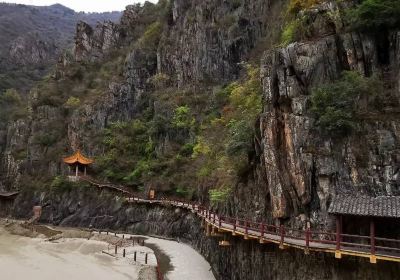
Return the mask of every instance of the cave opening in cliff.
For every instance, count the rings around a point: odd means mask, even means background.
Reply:
[[[11,214],[11,211],[15,200],[18,194],[18,192],[3,192],[5,193],[0,193],[0,216],[7,216]]]
[[[375,37],[377,49],[377,56],[379,64],[383,66],[388,66],[390,63],[390,46],[389,35],[387,30],[382,30],[381,32],[377,33]]]

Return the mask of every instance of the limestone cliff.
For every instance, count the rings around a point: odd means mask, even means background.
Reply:
[[[0,135],[1,170],[4,177],[0,188],[20,188],[24,191],[15,203],[14,212],[18,217],[26,217],[34,203],[49,205],[42,221],[71,226],[91,226],[143,233],[153,233],[184,238],[206,256],[220,279],[350,279],[349,271],[356,270],[356,279],[394,279],[400,267],[386,263],[376,269],[359,261],[345,263],[323,254],[304,259],[300,251],[280,252],[272,245],[260,246],[254,242],[232,239],[234,246],[226,250],[217,248],[217,242],[205,238],[201,233],[198,222],[191,214],[165,209],[126,205],[116,194],[100,193],[87,189],[74,190],[59,188],[55,176],[68,174],[59,158],[79,148],[99,162],[93,169],[93,176],[125,183],[136,192],[153,187],[163,195],[183,195],[210,205],[209,190],[228,176],[236,178],[226,198],[212,205],[220,213],[304,229],[309,220],[313,229],[333,230],[332,220],[327,211],[333,199],[339,194],[400,195],[400,130],[399,108],[400,88],[400,33],[396,28],[378,35],[350,30],[344,23],[342,2],[326,1],[303,11],[307,16],[307,36],[296,42],[277,46],[285,3],[278,1],[243,0],[239,1],[197,1],[175,0],[151,4],[128,6],[119,24],[105,23],[93,27],[84,23],[78,23],[74,52],[60,57],[55,74],[30,92],[28,117],[10,122],[6,133]],[[231,165],[214,180],[208,171],[198,167],[206,160],[196,158],[196,153],[212,151],[200,140],[209,137],[215,145],[224,140],[218,126],[207,133],[203,133],[209,123],[222,123],[234,108],[222,97],[230,87],[238,89],[245,79],[243,61],[259,64],[262,93],[262,111],[255,123],[254,136],[246,152],[247,160],[234,177]],[[341,137],[328,136],[318,124],[311,108],[311,96],[314,89],[339,79],[343,71],[357,72],[363,77],[379,76],[384,85],[379,109],[368,105],[369,100],[359,99],[357,131]],[[234,129],[226,138],[235,138],[239,133]],[[127,166],[131,169],[124,173],[118,172]],[[224,126],[234,127],[233,120]],[[216,159],[222,163],[227,156]],[[193,184],[188,190],[183,184]],[[229,145],[223,142],[222,149]]]

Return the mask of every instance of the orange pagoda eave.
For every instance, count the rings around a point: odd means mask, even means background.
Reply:
[[[75,170],[75,177],[78,178],[82,173],[82,171],[84,176],[86,176],[87,168],[88,165],[93,163],[95,161],[82,155],[79,149],[76,153],[69,157],[64,158],[63,161],[64,163],[68,164],[69,168],[69,172],[73,171],[74,168]]]
[[[88,158],[82,155],[80,151],[78,150],[75,154],[69,157],[67,157],[63,159],[64,163],[71,165],[77,164],[86,165],[92,164],[95,161],[93,160]]]

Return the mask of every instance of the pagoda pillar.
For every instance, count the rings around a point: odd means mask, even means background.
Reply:
[[[78,177],[78,170],[79,172],[78,164],[76,164],[76,177]]]

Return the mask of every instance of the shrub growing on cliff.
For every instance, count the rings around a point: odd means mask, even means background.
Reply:
[[[299,13],[301,10],[308,9],[320,3],[322,1],[320,0],[291,0],[288,7],[288,12],[295,15]]]
[[[346,71],[338,81],[326,84],[313,90],[311,95],[312,111],[316,118],[317,126],[332,136],[343,136],[347,135],[357,128],[358,124],[358,114],[361,109],[362,100],[367,100],[383,90],[382,83],[375,77],[366,78],[356,72]]]
[[[212,189],[209,191],[209,195],[211,204],[215,204],[217,203],[226,201],[231,191],[232,190],[228,187],[222,187],[224,188],[216,189]]]
[[[384,29],[389,29],[396,28],[400,27],[400,0],[364,0],[361,4],[354,8],[348,11],[347,18],[353,28],[360,30],[373,31],[378,31]]]
[[[224,87],[216,94],[217,104],[218,108],[216,112],[212,111],[209,121],[203,123],[201,132],[197,139],[196,144],[193,149],[193,158],[198,164],[196,173],[199,180],[208,182],[213,185],[213,190],[209,192],[210,200],[216,202],[227,194],[226,190],[232,188],[235,184],[237,180],[243,173],[244,167],[248,167],[248,159],[253,150],[253,141],[255,133],[255,123],[262,109],[261,90],[261,84],[259,78],[259,69],[245,64],[247,74],[244,79],[232,83]]]
[[[28,114],[26,106],[23,101],[19,93],[14,89],[8,89],[2,94],[0,94],[0,121],[5,124],[6,123],[10,120],[14,120],[19,119],[24,117]]]
[[[309,16],[305,13],[299,13],[303,10],[309,9],[321,2],[321,0],[291,0],[287,8],[285,19],[285,24],[282,31],[280,40],[282,46],[286,46],[291,43],[303,40],[310,36],[310,21]]]
[[[173,126],[180,129],[191,129],[195,124],[195,120],[193,116],[189,107],[185,105],[186,106],[181,106],[175,109],[173,118],[172,123]]]
[[[148,26],[145,32],[139,41],[140,48],[152,50],[157,48],[161,35],[162,31],[162,25],[161,23],[157,21]]]

